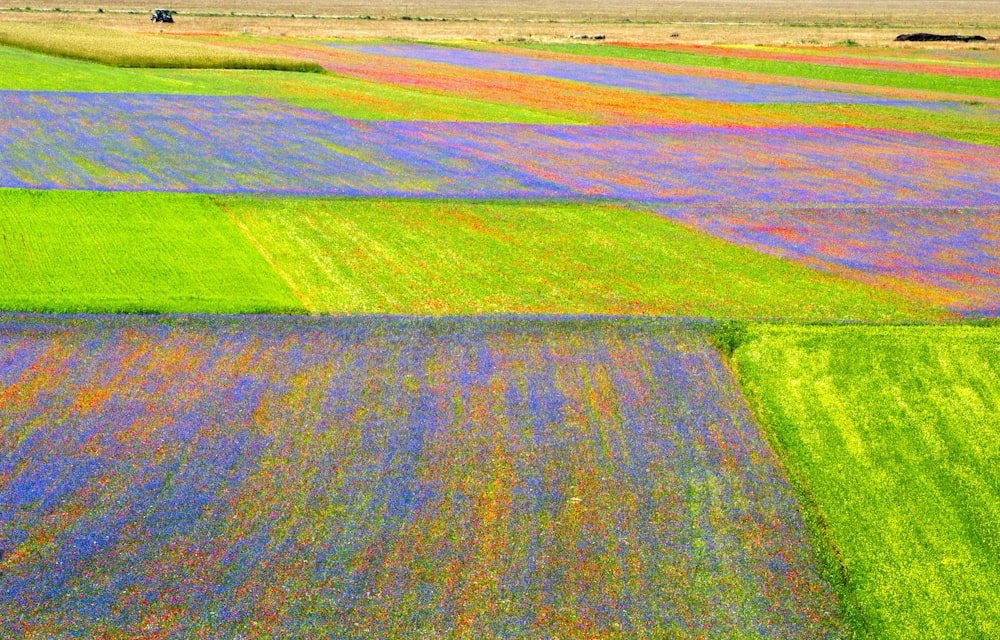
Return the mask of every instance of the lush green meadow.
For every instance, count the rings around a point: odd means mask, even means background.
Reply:
[[[301,312],[302,308],[288,287],[218,207],[206,197],[189,195],[0,190],[0,229],[4,238],[0,259],[0,309],[14,311],[59,312],[208,312],[212,313]]]
[[[856,607],[855,626],[862,635],[874,638],[988,638],[1000,634],[1000,548],[997,543],[997,523],[1000,516],[1000,418],[1000,331],[995,327],[860,326],[854,327],[757,326],[749,328],[732,361],[767,434],[801,493],[816,537],[828,544],[830,562],[842,578],[842,596]]]

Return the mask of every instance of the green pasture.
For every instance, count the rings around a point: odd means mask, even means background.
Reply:
[[[0,90],[91,91],[262,97],[351,118],[375,120],[444,120],[563,124],[575,122],[561,115],[520,107],[342,77],[327,73],[302,73],[282,71],[208,69],[139,69],[111,67],[91,62],[61,58],[0,45]]]
[[[627,59],[708,68],[712,68],[797,78],[885,87],[932,91],[976,97],[1000,98],[1000,81],[988,79],[964,77],[835,66],[815,63],[702,55],[686,52],[635,48],[610,45],[570,44],[542,44],[529,43],[512,45],[516,47],[615,59]]]
[[[475,203],[394,200],[222,198],[216,200],[260,247],[312,312],[327,313],[475,314],[486,313],[547,313],[654,314],[693,317],[714,317],[877,320],[940,317],[943,312],[869,286],[821,273],[692,231],[650,213],[611,205],[509,202]]]
[[[0,190],[0,233],[4,242],[0,254],[0,310],[52,312],[209,312],[213,313],[302,312],[302,308],[288,287],[226,216],[205,197],[156,194]]]
[[[826,542],[832,574],[838,574],[843,598],[855,612],[852,621],[860,636],[877,639],[1000,637],[1000,425],[1000,327],[850,326],[830,327],[758,326],[746,329],[733,358],[740,378],[771,442],[801,493],[814,533]]]

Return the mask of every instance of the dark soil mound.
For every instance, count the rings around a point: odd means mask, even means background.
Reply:
[[[937,41],[969,42],[976,41],[986,41],[985,37],[978,35],[971,36],[949,35],[944,35],[925,33],[918,33],[914,34],[903,34],[896,37],[894,41],[920,41],[918,42]]]

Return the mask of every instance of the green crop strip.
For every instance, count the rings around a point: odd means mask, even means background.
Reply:
[[[703,317],[830,319],[936,318],[943,313],[877,289],[792,264],[700,234],[646,212],[599,204],[520,203],[467,203],[388,200],[219,198],[218,202],[295,288],[312,311],[329,313],[477,314],[482,313],[632,313]]]
[[[829,557],[842,577],[842,598],[857,609],[853,622],[859,635],[883,639],[996,637],[1000,632],[1000,549],[997,542],[1000,496],[1000,332],[995,328],[963,326],[939,327],[824,327],[760,326],[744,328],[733,362],[768,435],[803,494],[815,534],[829,545]]]
[[[79,312],[200,312],[223,313],[271,312],[303,312],[291,290],[217,207],[207,197],[167,194],[136,194],[59,191],[54,193],[0,189],[0,311]]]
[[[765,74],[780,76],[873,86],[924,90],[980,97],[1000,98],[1000,82],[988,79],[948,76],[923,73],[914,73],[836,66],[812,63],[699,55],[694,53],[624,47],[609,45],[563,44],[516,44],[515,47],[614,59],[639,60],[653,62]]]
[[[566,118],[542,111],[341,77],[326,73],[300,73],[276,71],[200,69],[132,69],[109,67],[90,62],[58,58],[7,47],[0,46],[0,90],[94,91],[263,97],[344,117],[374,120],[444,120],[533,123],[571,123]]]

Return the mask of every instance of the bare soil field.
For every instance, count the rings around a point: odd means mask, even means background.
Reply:
[[[146,16],[152,5],[96,0],[58,0],[0,10],[0,22],[30,20],[82,22],[134,32],[172,32],[244,33],[309,37],[391,37],[432,40],[560,40],[581,35],[605,35],[609,41],[662,42],[671,39],[682,42],[748,44],[829,44],[851,40],[864,45],[889,44],[897,34],[918,30],[979,34],[991,39],[1000,38],[1000,0],[932,0],[873,2],[857,0],[803,0],[711,0],[706,2],[598,0],[541,1],[507,0],[501,2],[444,0],[304,1],[179,0],[163,4],[178,12],[176,25],[151,24]]]

